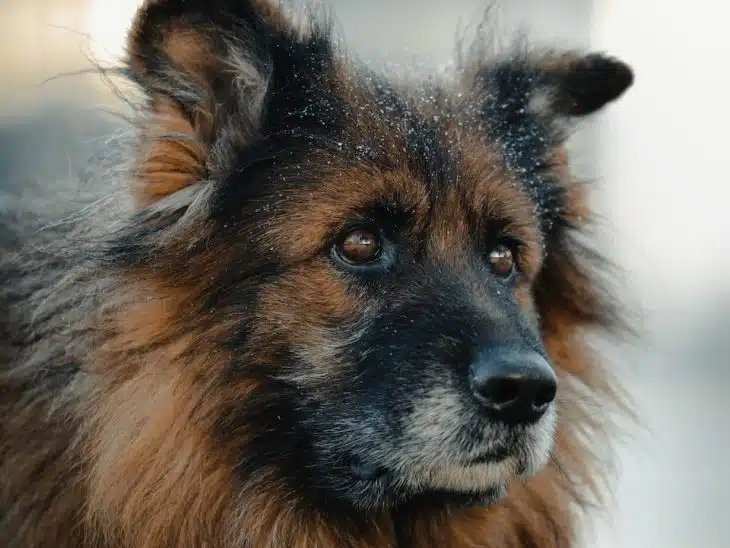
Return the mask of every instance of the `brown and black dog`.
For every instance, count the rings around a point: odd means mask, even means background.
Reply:
[[[596,502],[607,469],[595,456],[616,388],[584,344],[584,331],[617,326],[621,314],[598,280],[603,264],[582,240],[590,220],[582,185],[571,173],[564,144],[572,122],[619,98],[634,80],[628,65],[601,54],[535,51],[523,46],[490,58],[478,43],[464,54],[453,74],[406,82],[376,74],[339,52],[327,22],[314,17],[295,19],[260,0],[150,0],[138,11],[128,44],[128,73],[147,97],[139,112],[132,168],[97,177],[100,191],[123,172],[130,206],[120,198],[58,222],[21,216],[41,232],[21,226],[2,254],[0,298],[0,538],[7,547],[387,548],[568,547],[574,545],[583,510]]]

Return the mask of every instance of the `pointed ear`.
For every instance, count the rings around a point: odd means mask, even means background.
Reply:
[[[332,48],[324,25],[295,25],[284,14],[264,0],[147,0],[137,12],[127,43],[128,67],[133,79],[146,94],[148,101],[142,123],[136,170],[136,195],[140,207],[145,207],[189,185],[205,180],[214,180],[223,173],[233,151],[247,147],[264,132],[283,120],[286,105],[276,104],[277,98],[288,100],[290,109],[296,111],[308,91],[333,70]]]
[[[466,85],[477,93],[482,115],[495,123],[505,131],[508,126],[519,125],[531,120],[541,122],[555,144],[561,142],[565,135],[563,131],[572,120],[594,113],[621,96],[633,84],[634,76],[630,67],[622,61],[597,53],[584,55],[579,53],[547,53],[519,52],[492,62],[481,61],[477,55],[472,55],[467,65],[463,67]]]
[[[634,74],[630,67],[623,61],[596,53],[583,56],[568,55],[552,59],[548,58],[538,65],[542,76],[542,82],[538,87],[550,92],[552,110],[557,114],[578,117],[592,114],[623,95],[626,90],[633,84]]]

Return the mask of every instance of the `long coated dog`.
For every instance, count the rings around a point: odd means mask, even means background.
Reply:
[[[340,47],[325,16],[298,17],[262,0],[149,0],[138,10],[128,41],[126,72],[145,98],[137,107],[132,147],[113,142],[127,161],[96,175],[97,196],[55,220],[38,207],[4,220],[0,268],[0,540],[9,548],[53,547],[144,548],[483,548],[574,547],[586,509],[599,502],[608,469],[596,454],[610,439],[602,437],[617,388],[586,344],[585,333],[620,327],[621,308],[600,283],[604,264],[584,237],[591,224],[585,185],[574,177],[565,143],[573,124],[623,95],[635,78],[628,64],[603,54],[538,50],[522,45],[491,55],[483,37],[463,51],[452,71],[426,78],[395,78],[357,62]],[[65,199],[50,184],[42,190],[48,202]]]

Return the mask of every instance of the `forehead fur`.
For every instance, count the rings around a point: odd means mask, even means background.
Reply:
[[[631,82],[631,73],[624,64],[601,56],[583,56],[571,53],[537,55],[523,46],[498,57],[487,57],[476,47],[463,59],[451,81],[404,82],[373,73],[352,62],[335,46],[327,19],[300,12],[298,20],[265,2],[165,2],[151,2],[138,14],[129,45],[131,70],[150,97],[149,121],[142,137],[143,150],[139,159],[140,205],[146,205],[201,179],[223,180],[269,163],[301,160],[317,150],[338,153],[350,164],[370,164],[382,169],[404,169],[434,187],[456,181],[466,146],[471,154],[480,153],[503,166],[529,196],[547,230],[565,212],[561,200],[564,185],[554,179],[569,117],[589,113],[618,96]]]
[[[147,3],[138,13],[128,44],[131,72],[149,98],[143,121],[134,180],[142,222],[133,234],[121,235],[122,262],[147,260],[173,242],[177,253],[210,244],[216,231],[221,247],[232,229],[240,245],[266,245],[293,258],[322,246],[327,232],[338,229],[349,217],[381,206],[408,217],[410,225],[422,231],[427,221],[445,236],[434,236],[442,247],[484,232],[486,219],[494,219],[519,239],[539,246],[541,241],[582,219],[584,206],[579,186],[572,181],[563,144],[572,119],[594,111],[619,96],[633,81],[627,65],[608,57],[570,52],[538,52],[520,44],[498,55],[487,54],[480,41],[458,60],[454,73],[415,81],[376,72],[354,61],[338,47],[327,18],[303,10],[295,16],[267,2],[161,0]]]

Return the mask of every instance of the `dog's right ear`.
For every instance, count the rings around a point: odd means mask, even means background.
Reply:
[[[206,179],[215,179],[227,147],[244,147],[266,130],[279,131],[287,124],[316,122],[304,120],[308,104],[317,96],[312,87],[324,84],[335,71],[332,47],[326,26],[307,19],[305,24],[296,25],[265,0],[147,0],[137,13],[127,42],[128,70],[149,98],[148,115],[143,123],[136,173],[138,205],[145,207],[188,186]]]

